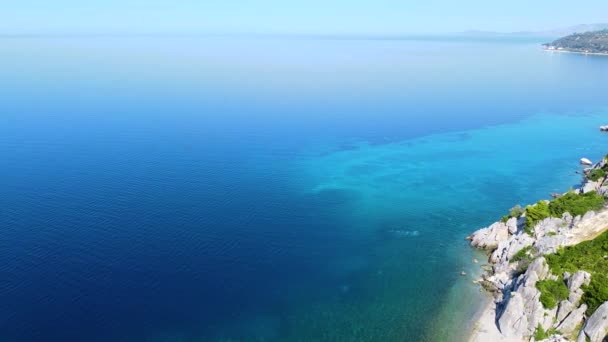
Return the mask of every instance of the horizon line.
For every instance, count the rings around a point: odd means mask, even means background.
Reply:
[[[286,38],[309,39],[332,39],[349,40],[347,39],[360,40],[366,39],[373,40],[394,40],[420,38],[436,38],[452,36],[464,36],[474,38],[482,38],[488,36],[512,36],[543,37],[551,36],[546,32],[521,31],[515,32],[501,32],[477,30],[467,30],[458,32],[394,33],[288,33],[239,32],[170,32],[168,31],[128,32],[36,32],[4,33],[0,32],[0,38],[68,38],[107,37],[111,38],[130,37],[182,37],[186,38],[190,37],[227,38]]]

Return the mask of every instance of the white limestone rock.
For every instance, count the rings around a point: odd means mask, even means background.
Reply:
[[[574,291],[570,291],[569,298],[568,296],[568,301],[569,301],[575,305],[578,305],[582,297],[583,293],[584,293],[582,289],[578,289]]]
[[[591,276],[588,272],[582,271],[578,271],[572,275],[567,281],[567,286],[570,291],[576,291],[581,288],[581,286],[585,285],[589,285],[589,284],[591,280]]]
[[[524,302],[522,297],[519,293],[513,292],[508,300],[508,304],[498,320],[498,326],[502,334],[507,337],[520,337],[527,333],[528,323],[527,317],[522,314],[524,310]]]
[[[540,293],[535,284],[540,280],[545,279],[549,274],[549,267],[543,257],[534,260],[529,266],[526,272],[518,278],[515,287],[515,291],[510,294],[506,301],[505,309],[498,319],[498,326],[503,335],[510,337],[514,337],[531,336],[534,332],[539,324],[546,327],[547,329],[551,326],[552,320],[545,320],[545,311],[539,299]],[[552,316],[555,317],[555,311]]]
[[[534,234],[536,238],[540,238],[549,235],[557,234],[559,231],[568,226],[568,222],[562,218],[556,218],[550,217],[552,218],[547,218],[537,223],[534,229]]]
[[[530,246],[534,243],[534,239],[527,234],[519,234],[511,237],[510,239],[500,242],[498,246],[491,256],[490,261],[494,263],[504,263],[510,261],[515,254],[525,247]]]
[[[584,342],[588,338],[592,342],[602,342],[608,335],[608,302],[604,302],[587,320],[583,328],[579,334],[577,341]]]
[[[472,246],[489,250],[493,250],[497,248],[498,244],[502,241],[507,240],[509,236],[509,229],[505,223],[501,222],[496,222],[488,227],[479,230],[474,233],[467,238],[471,240]]]
[[[583,321],[585,312],[587,309],[587,305],[583,304],[577,309],[573,311],[557,326],[557,330],[566,335],[572,334],[581,323]]]
[[[538,342],[569,342],[567,339],[560,335],[554,335],[550,337],[549,338]]]
[[[519,231],[518,218],[512,217],[507,220],[506,225],[508,229],[508,232],[512,235],[516,234]]]
[[[587,193],[593,191],[597,191],[601,185],[601,183],[599,182],[590,181],[586,181],[583,185],[581,189],[582,194],[583,193]]]
[[[608,186],[601,186],[597,191],[599,195],[601,195],[605,197],[608,196]]]
[[[539,254],[551,254],[555,253],[562,247],[566,245],[567,241],[567,237],[558,233],[557,235],[546,235],[541,238],[537,239],[535,246]]]
[[[557,313],[557,321],[560,322],[564,320],[576,307],[573,303],[567,300],[562,300],[559,304],[558,310]]]
[[[558,308],[556,307],[550,310],[544,310],[541,325],[545,331],[549,330],[553,327],[555,323],[555,319],[557,312]]]

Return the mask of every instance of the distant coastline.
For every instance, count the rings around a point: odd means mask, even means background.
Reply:
[[[608,56],[608,52],[592,52],[584,51],[572,50],[564,48],[558,48],[560,49],[550,46],[544,46],[543,49],[544,50],[548,52],[569,53],[573,54],[586,55],[604,56]]]
[[[552,42],[543,44],[544,49],[549,51],[566,52],[594,55],[608,55],[608,29],[604,29],[604,30],[576,33],[560,38]]]

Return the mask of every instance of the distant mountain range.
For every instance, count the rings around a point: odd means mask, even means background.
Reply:
[[[526,33],[542,34],[550,36],[565,36],[577,33],[583,33],[593,31],[599,31],[608,29],[608,23],[597,23],[595,24],[584,24],[558,29],[536,32],[528,32]]]
[[[470,35],[477,35],[481,36],[488,35],[500,35],[505,36],[505,35],[546,37],[554,37],[556,38],[571,35],[577,33],[583,33],[593,31],[599,31],[608,29],[608,23],[597,23],[593,24],[583,24],[567,27],[549,30],[531,31],[505,32],[477,31],[467,31],[463,33]]]

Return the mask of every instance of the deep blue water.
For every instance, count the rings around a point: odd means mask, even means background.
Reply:
[[[113,37],[81,38],[4,38],[0,43],[0,340],[13,341],[374,341],[452,340],[474,310],[475,290],[459,271],[472,269],[473,253],[462,238],[480,226],[490,223],[516,203],[525,204],[575,185],[579,157],[599,158],[607,152],[606,136],[597,133],[597,126],[608,123],[607,99],[608,57],[544,53],[535,39],[472,40],[462,39],[347,40]]]

